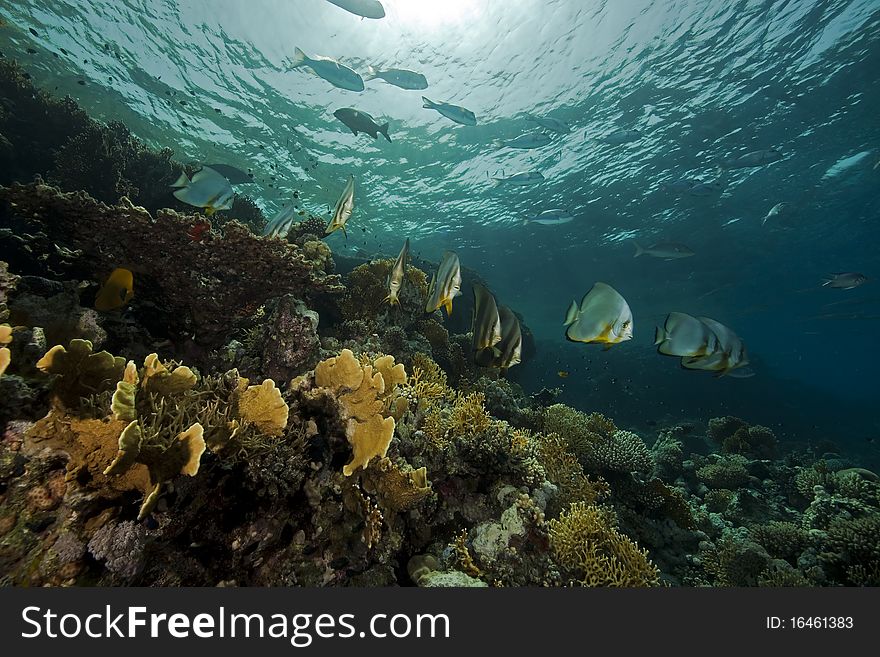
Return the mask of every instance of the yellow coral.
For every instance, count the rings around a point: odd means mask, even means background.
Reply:
[[[89,340],[73,339],[67,349],[61,345],[53,346],[35,365],[45,373],[60,375],[53,388],[54,393],[66,406],[71,407],[78,405],[79,399],[111,389],[122,376],[126,363],[124,358],[114,356],[106,351],[93,353],[93,345]]]
[[[169,371],[167,366],[159,360],[158,354],[152,353],[145,358],[143,370],[142,386],[146,391],[164,395],[170,395],[182,393],[193,388],[197,382],[197,377],[191,369],[185,366],[177,366],[173,371]]]
[[[430,485],[427,480],[426,467],[404,472],[387,457],[383,457],[377,463],[363,471],[362,477],[364,489],[376,493],[382,506],[391,511],[398,512],[413,508],[422,500],[430,494]]]
[[[559,488],[559,502],[564,505],[574,502],[593,504],[610,493],[609,485],[600,477],[596,482],[586,476],[576,456],[569,450],[565,441],[555,434],[543,435],[539,434],[531,440],[537,459],[543,467],[549,481]]]
[[[424,419],[422,429],[429,438],[436,444],[441,446],[446,444],[455,436],[473,435],[486,430],[492,425],[493,420],[484,407],[485,395],[476,391],[467,395],[457,392],[450,409],[437,404],[430,405]]]
[[[244,421],[253,424],[264,434],[271,436],[281,435],[287,424],[289,412],[288,406],[284,401],[280,392],[272,379],[266,379],[260,386],[250,386],[240,393],[238,404],[238,416]]]
[[[6,347],[0,347],[0,376],[2,376],[10,363],[11,357],[11,351]],[[9,344],[12,339],[12,330],[10,326],[5,324],[0,326],[0,344]]]
[[[395,421],[393,417],[383,418],[379,415],[374,415],[364,422],[350,421],[349,425],[348,438],[353,450],[353,456],[351,461],[343,467],[343,475],[349,476],[360,467],[365,467],[374,456],[384,457],[387,451],[394,434],[395,426]]]
[[[115,419],[130,422],[135,421],[137,416],[136,407],[136,396],[139,379],[136,364],[130,360],[124,371],[122,380],[117,383],[116,392],[112,395],[111,408]]]
[[[647,552],[617,530],[613,512],[577,501],[550,523],[550,543],[556,562],[583,586],[594,587],[633,587],[656,586],[659,582],[659,571],[649,560]]]
[[[390,411],[396,387],[406,382],[406,374],[402,364],[396,366],[392,356],[382,356],[374,360],[372,365],[362,365],[350,349],[344,349],[339,355],[322,361],[315,369],[315,382],[318,386],[332,390],[345,412],[348,422],[346,436],[354,451],[352,461],[344,467],[343,472],[347,477],[360,467],[365,467],[374,456],[384,457],[393,437],[395,426],[395,417],[383,417],[383,413]]]

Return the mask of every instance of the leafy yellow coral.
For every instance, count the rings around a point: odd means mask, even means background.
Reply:
[[[131,422],[137,419],[136,402],[136,397],[139,379],[136,364],[130,360],[124,371],[122,380],[117,383],[116,392],[113,394],[111,402],[111,411],[116,419]]]
[[[614,514],[608,510],[581,502],[575,502],[556,519],[550,521],[550,543],[556,562],[582,586],[595,587],[633,587],[656,586],[659,582],[659,572],[649,559],[646,551],[638,547],[636,543],[618,531]]]
[[[376,463],[363,471],[362,476],[364,490],[377,493],[380,505],[391,511],[398,512],[413,508],[422,500],[430,494],[430,488],[425,467],[414,470],[404,471],[397,467],[388,457],[384,457]]]
[[[53,391],[59,400],[67,407],[73,407],[78,404],[80,398],[110,390],[122,376],[126,363],[123,357],[115,357],[107,351],[93,353],[93,345],[89,340],[73,339],[66,350],[62,345],[55,345],[35,364],[39,369],[49,374],[60,375],[53,387]]]
[[[2,376],[10,363],[11,357],[11,351],[6,347],[0,347],[0,376]],[[0,344],[4,345],[10,343],[12,339],[12,328],[8,325],[4,324],[0,326]]]
[[[343,472],[347,477],[360,467],[365,467],[374,456],[384,457],[393,437],[395,426],[395,417],[383,417],[384,413],[389,412],[398,386],[406,382],[406,374],[402,364],[396,365],[392,356],[382,356],[375,359],[372,365],[362,365],[350,349],[343,349],[339,356],[328,358],[317,365],[314,372],[316,385],[330,389],[344,410],[347,421],[346,436],[353,449],[353,460],[344,467]]]
[[[191,389],[197,384],[197,376],[190,368],[180,365],[169,371],[168,367],[159,360],[158,354],[152,353],[145,358],[142,374],[142,386],[144,390],[162,395],[169,395],[178,394]]]
[[[281,435],[287,425],[289,409],[272,379],[265,379],[261,385],[247,387],[240,395],[238,403],[238,416],[247,423],[254,424],[264,435],[275,436]]]

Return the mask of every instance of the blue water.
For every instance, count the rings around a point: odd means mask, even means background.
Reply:
[[[422,258],[438,259],[444,249],[455,249],[463,265],[481,273],[500,301],[518,310],[537,338],[537,357],[512,373],[528,391],[561,385],[563,400],[585,409],[600,408],[632,425],[669,418],[703,419],[731,411],[805,441],[829,437],[855,444],[880,432],[873,406],[877,401],[880,241],[880,4],[875,0],[800,1],[498,0],[385,0],[386,18],[365,21],[322,0],[83,0],[1,1],[3,54],[19,59],[41,87],[75,97],[95,118],[121,120],[152,145],[173,148],[179,160],[229,163],[254,172],[256,184],[240,187],[271,215],[297,190],[311,210],[324,212],[352,172],[358,181],[357,207],[347,240],[338,232],[327,239],[334,251],[394,255],[407,235]],[[654,327],[672,309],[712,317],[734,328],[750,349],[756,377],[732,380],[679,370],[676,362],[653,352]],[[579,299],[599,279],[623,293],[635,315],[635,338],[610,350],[565,342],[561,319],[570,300]],[[305,69],[287,70],[295,45],[310,55],[328,55],[363,73],[367,66],[411,68],[427,76],[427,91],[407,91],[374,79],[361,94],[338,89]],[[536,130],[527,112],[570,122],[572,130],[538,151],[503,150],[494,142]],[[332,116],[335,109],[353,106],[391,124],[392,144],[352,134]],[[685,242],[697,255],[683,260],[633,259],[632,238],[648,244],[662,240]],[[783,160],[765,167],[718,172],[718,164],[743,153],[775,146]],[[721,179],[724,192],[704,198],[669,194],[662,186],[680,178]],[[421,106],[421,94],[473,110],[479,125],[462,127]],[[488,176],[540,169],[547,181],[538,187],[493,189]],[[870,281],[853,291],[820,288],[823,277],[834,271],[862,271]],[[557,206],[573,212],[575,220],[563,226],[522,226],[523,219]],[[762,227],[761,219],[780,201],[795,205],[787,230]],[[644,136],[631,144],[609,145],[598,139],[618,129],[637,129]]]

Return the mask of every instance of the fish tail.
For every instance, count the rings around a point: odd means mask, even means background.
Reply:
[[[362,76],[365,81],[371,80],[377,77],[378,71],[372,66],[368,66],[366,73]]]
[[[636,258],[644,254],[645,250],[637,241],[633,240],[632,241],[632,242],[635,248],[635,252],[633,257]]]
[[[390,144],[392,142],[388,133],[389,127],[389,125],[386,121],[386,123],[382,125],[379,129],[379,131],[386,139]]]
[[[294,57],[290,60],[290,67],[295,68],[304,65],[308,58],[304,52],[299,48],[295,47]]]
[[[423,106],[423,108],[431,109],[435,109],[435,104],[426,97],[422,96]]]
[[[444,306],[446,310],[447,316],[451,316],[452,310],[452,299],[449,299],[445,301]]]
[[[664,328],[659,326],[655,328],[655,336],[654,345],[658,345],[665,341],[668,337],[668,336]]]

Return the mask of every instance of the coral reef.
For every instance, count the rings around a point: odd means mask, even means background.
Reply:
[[[38,182],[30,185],[13,184],[0,190],[0,199],[8,202],[16,215],[41,224],[61,241],[83,251],[77,262],[95,280],[100,280],[115,267],[125,265],[135,273],[136,296],[162,310],[168,333],[177,338],[194,334],[197,342],[204,345],[216,344],[229,333],[231,322],[250,313],[271,297],[289,293],[309,296],[322,293],[336,293],[342,290],[339,279],[311,266],[299,248],[283,241],[261,239],[236,222],[227,223],[221,235],[194,243],[187,232],[198,216],[178,214],[171,210],[160,210],[155,218],[146,210],[123,198],[118,206],[106,206],[81,192],[67,193]],[[198,267],[180,266],[187,261],[199,263]]]

